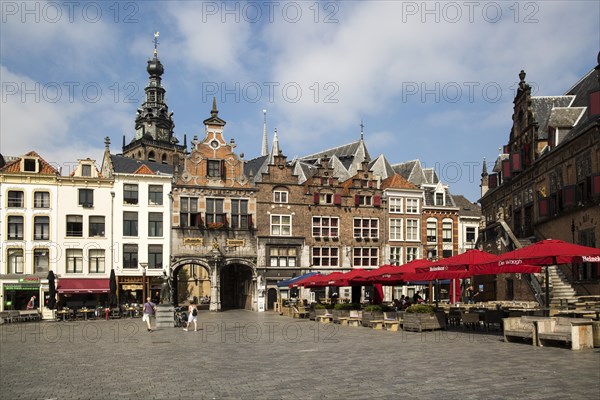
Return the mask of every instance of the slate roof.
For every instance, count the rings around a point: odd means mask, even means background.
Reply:
[[[421,165],[420,160],[412,160],[407,162],[391,165],[395,172],[399,174],[413,184],[419,186],[423,184],[429,183],[424,173]]]
[[[347,144],[332,148],[326,150],[301,157],[299,158],[305,161],[315,161],[322,158],[329,158],[335,154],[343,163],[346,158],[350,158],[350,163],[355,155],[360,149],[361,145],[364,149],[365,155],[365,159],[370,162],[371,158],[362,140],[358,140]]]
[[[531,107],[536,121],[539,125],[538,130],[538,138],[543,140],[548,138],[548,122],[552,109],[556,107],[568,107],[574,99],[574,96],[545,96],[541,97],[531,96]]]
[[[459,209],[459,216],[470,217],[477,217],[482,218],[481,206],[476,203],[471,202],[467,198],[462,195],[453,195],[454,202]]]
[[[549,116],[548,126],[558,128],[570,128],[574,127],[585,110],[585,107],[558,107],[551,110],[550,117]]]
[[[244,175],[250,178],[252,176],[254,182],[259,182],[262,178],[261,174],[266,171],[266,165],[271,155],[265,155],[246,161],[244,164]]]
[[[154,162],[143,160],[135,159],[127,157],[120,155],[112,155],[111,153],[110,157],[114,172],[115,173],[123,173],[132,174],[136,172],[143,165],[150,169],[154,174],[158,173],[168,175],[173,175],[173,167],[169,165]]]
[[[435,187],[424,187],[424,200],[425,206],[438,207],[456,207],[452,196],[447,188],[444,188],[445,200],[445,206],[436,206],[434,200],[435,193],[436,189]]]

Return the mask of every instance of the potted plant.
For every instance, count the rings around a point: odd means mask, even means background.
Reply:
[[[403,324],[403,329],[405,330],[422,332],[424,330],[446,329],[446,321],[444,312],[435,311],[435,307],[429,305],[417,304],[408,307],[404,315]]]
[[[385,310],[385,306],[381,305],[369,305],[364,307],[362,315],[362,325],[365,327],[369,327],[372,320],[383,320],[384,317],[383,312],[387,310]]]
[[[343,318],[351,316],[350,315],[350,310],[356,309],[356,305],[351,303],[338,303],[334,305],[334,306],[332,314],[333,314],[333,322],[335,323],[339,323],[339,318]]]

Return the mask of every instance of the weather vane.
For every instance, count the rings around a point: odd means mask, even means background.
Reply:
[[[154,33],[154,41],[153,39],[154,45],[154,53],[156,56],[157,52],[157,46],[159,42],[158,41],[159,33],[158,31]]]

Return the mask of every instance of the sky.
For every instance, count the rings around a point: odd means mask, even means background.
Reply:
[[[168,106],[174,113],[176,138],[204,138],[203,120],[209,117],[214,95],[222,119],[226,120],[225,137],[236,141],[236,152],[248,159],[260,156],[263,127],[263,110],[267,110],[269,146],[276,128],[281,149],[289,159],[359,140],[362,122],[366,145],[373,158],[383,153],[392,164],[418,159],[427,167],[433,167],[452,192],[477,202],[483,158],[492,166],[500,147],[507,143],[512,122],[512,105],[521,69],[536,95],[561,95],[596,66],[600,42],[600,1],[242,1],[27,1],[1,1],[0,48],[0,154],[18,156],[34,150],[68,175],[77,159],[92,158],[100,164],[106,135],[111,138],[111,152],[120,153],[124,135],[128,144],[133,138],[136,109],[141,105],[148,78],[146,65],[154,50],[154,32],[158,32],[158,56],[165,68],[163,79]]]

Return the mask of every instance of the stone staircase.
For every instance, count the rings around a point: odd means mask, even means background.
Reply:
[[[575,302],[577,299],[575,290],[573,289],[561,270],[556,265],[547,267],[549,271],[550,293],[550,307],[556,308],[560,306],[561,300],[569,302]]]
[[[156,328],[160,329],[163,328],[174,328],[174,307],[171,305],[161,304],[157,305],[156,316]]]

